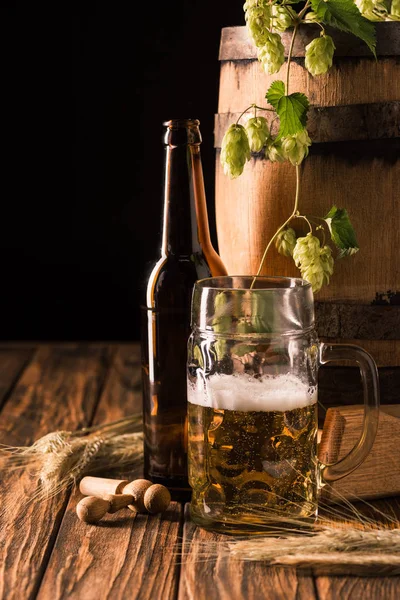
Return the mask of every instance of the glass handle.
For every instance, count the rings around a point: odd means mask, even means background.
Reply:
[[[372,447],[376,436],[378,425],[380,400],[378,372],[376,363],[370,354],[357,345],[343,344],[328,344],[320,343],[320,364],[325,364],[332,361],[347,360],[355,361],[359,365],[362,382],[364,398],[364,416],[361,436],[351,451],[336,463],[321,466],[321,475],[322,481],[328,483],[344,477],[359,467],[366,458]]]

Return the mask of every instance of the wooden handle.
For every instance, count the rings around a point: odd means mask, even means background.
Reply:
[[[128,484],[128,480],[124,480],[112,479],[89,476],[85,476],[81,481],[79,485],[79,489],[82,494],[88,496],[94,496],[101,498],[108,494],[120,494],[123,488]]]

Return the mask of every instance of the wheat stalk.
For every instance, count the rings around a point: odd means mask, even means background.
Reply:
[[[262,533],[238,537],[224,536],[218,540],[214,538],[203,540],[195,534],[193,539],[178,546],[183,557],[182,562],[194,563],[207,561],[229,559],[259,562],[269,566],[294,567],[298,569],[312,569],[315,574],[386,575],[400,575],[400,530],[398,520],[379,511],[380,517],[386,520],[385,524],[379,523],[377,519],[363,515],[353,503],[347,501],[339,507],[323,506],[326,515],[320,515],[314,523],[305,525],[304,520],[271,514],[269,518],[263,517],[256,509],[252,515],[257,518],[259,529]],[[233,517],[223,519],[220,523],[248,524],[250,522]],[[368,508],[375,509],[367,502],[363,502]]]
[[[227,558],[243,561],[260,561],[268,565],[310,568],[319,573],[339,573],[387,575],[400,574],[400,532],[398,520],[359,498],[374,516],[367,516],[355,505],[332,488],[331,492],[340,503],[329,503],[319,500],[319,515],[316,521],[305,525],[304,520],[246,507],[236,507],[247,512],[246,526],[254,517],[262,530],[257,536],[251,535],[234,538],[229,535],[217,542],[213,538],[203,542],[196,538],[187,543],[174,545],[183,554],[183,561],[196,562]],[[80,478],[87,474],[127,467],[131,469],[142,464],[143,454],[142,417],[140,413],[117,421],[76,431],[58,431],[52,432],[35,441],[31,446],[17,447],[0,445],[0,469],[15,472],[22,470],[28,471],[39,485],[27,501],[39,501],[56,495],[77,483]],[[238,516],[224,517],[223,523],[241,524]]]
[[[121,469],[125,467],[134,468],[142,463],[143,455],[142,414],[134,414],[129,417],[103,425],[86,428],[76,431],[58,431],[52,432],[35,441],[31,446],[19,447],[0,445],[0,466],[1,470],[13,472],[20,470],[25,470],[38,482],[38,486],[31,496],[30,500],[41,500],[52,497],[74,485],[85,475],[92,473],[115,468]]]

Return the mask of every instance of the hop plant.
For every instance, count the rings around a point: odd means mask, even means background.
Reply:
[[[313,76],[317,76],[326,73],[331,66],[332,66],[335,47],[333,40],[329,35],[322,35],[322,36],[313,40],[306,46],[305,59],[305,67]]]
[[[263,46],[258,48],[257,55],[258,53],[258,59],[261,63],[263,68],[266,73],[271,75],[278,72],[285,60],[284,53],[284,47],[282,43],[280,35],[277,33],[268,32],[267,39]]]
[[[360,12],[364,17],[370,21],[385,21],[388,15],[388,11],[384,1],[380,0],[354,0]]]
[[[330,278],[333,274],[334,260],[332,256],[332,251],[330,247],[324,244],[320,251],[320,260],[323,267],[324,275],[324,284],[329,284]]]
[[[280,142],[276,142],[271,138],[267,143],[266,147],[265,152],[266,157],[272,162],[284,162],[286,159],[283,153],[282,146]]]
[[[390,15],[396,20],[400,20],[400,0],[392,0]]]
[[[294,165],[300,165],[304,158],[308,156],[309,150],[311,143],[307,130],[303,128],[303,130],[295,134],[282,138],[282,150],[283,156],[287,159]]]
[[[296,243],[296,233],[292,228],[288,227],[279,232],[275,239],[275,244],[276,248],[281,255],[288,257],[293,255],[293,251],[295,247]]]
[[[227,130],[224,135],[221,146],[221,153],[220,160],[225,173],[232,179],[236,178],[242,174],[246,161],[250,159],[251,155],[248,137],[247,136],[246,130],[241,124],[232,124]]]
[[[321,20],[319,16],[313,11],[309,11],[304,17],[304,21],[309,22],[320,22]]]
[[[267,138],[269,134],[269,129],[267,120],[263,117],[253,117],[248,120],[245,126],[249,142],[251,152],[260,152],[266,142]]]
[[[267,42],[271,20],[271,5],[269,4],[269,0],[247,0],[243,6],[245,13],[245,19],[249,35],[257,48],[262,47]]]
[[[280,32],[284,32],[289,27],[293,26],[293,20],[287,8],[283,6],[279,6],[275,4],[272,8],[271,14],[272,16],[271,20],[273,29]]]
[[[318,293],[324,284],[329,284],[333,272],[334,260],[332,256],[330,247],[325,245],[321,248],[319,239],[310,232],[304,237],[298,238],[293,252],[293,258],[296,265],[300,270],[302,277],[311,284],[313,292]]]

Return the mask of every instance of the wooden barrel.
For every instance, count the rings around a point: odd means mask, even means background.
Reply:
[[[332,68],[324,76],[312,77],[304,67],[304,50],[307,43],[319,35],[319,27],[314,24],[302,24],[295,42],[290,73],[290,92],[305,92],[311,104],[307,126],[312,142],[309,155],[301,164],[301,187],[299,207],[302,214],[323,217],[333,205],[347,209],[355,231],[360,250],[356,255],[336,260],[331,283],[315,295],[317,326],[320,339],[359,344],[372,354],[381,370],[387,399],[400,398],[400,244],[400,22],[376,23],[378,60],[374,58],[365,44],[353,36],[334,30],[329,30],[336,47]],[[272,81],[280,79],[286,81],[286,63],[272,76],[266,74],[257,59],[255,48],[248,36],[246,26],[222,28],[220,44],[220,71],[218,113],[215,117],[214,142],[216,154],[215,206],[219,253],[230,275],[255,275],[268,241],[293,210],[295,191],[295,168],[289,163],[272,163],[260,153],[251,157],[240,177],[231,181],[220,165],[221,142],[227,127],[238,119],[243,110],[253,103],[267,107],[265,95]],[[261,273],[274,275],[299,276],[299,271],[291,259],[282,256],[272,247]],[[309,229],[300,219],[291,222],[298,234],[305,234]],[[291,37],[290,29],[281,36],[287,54]]]

